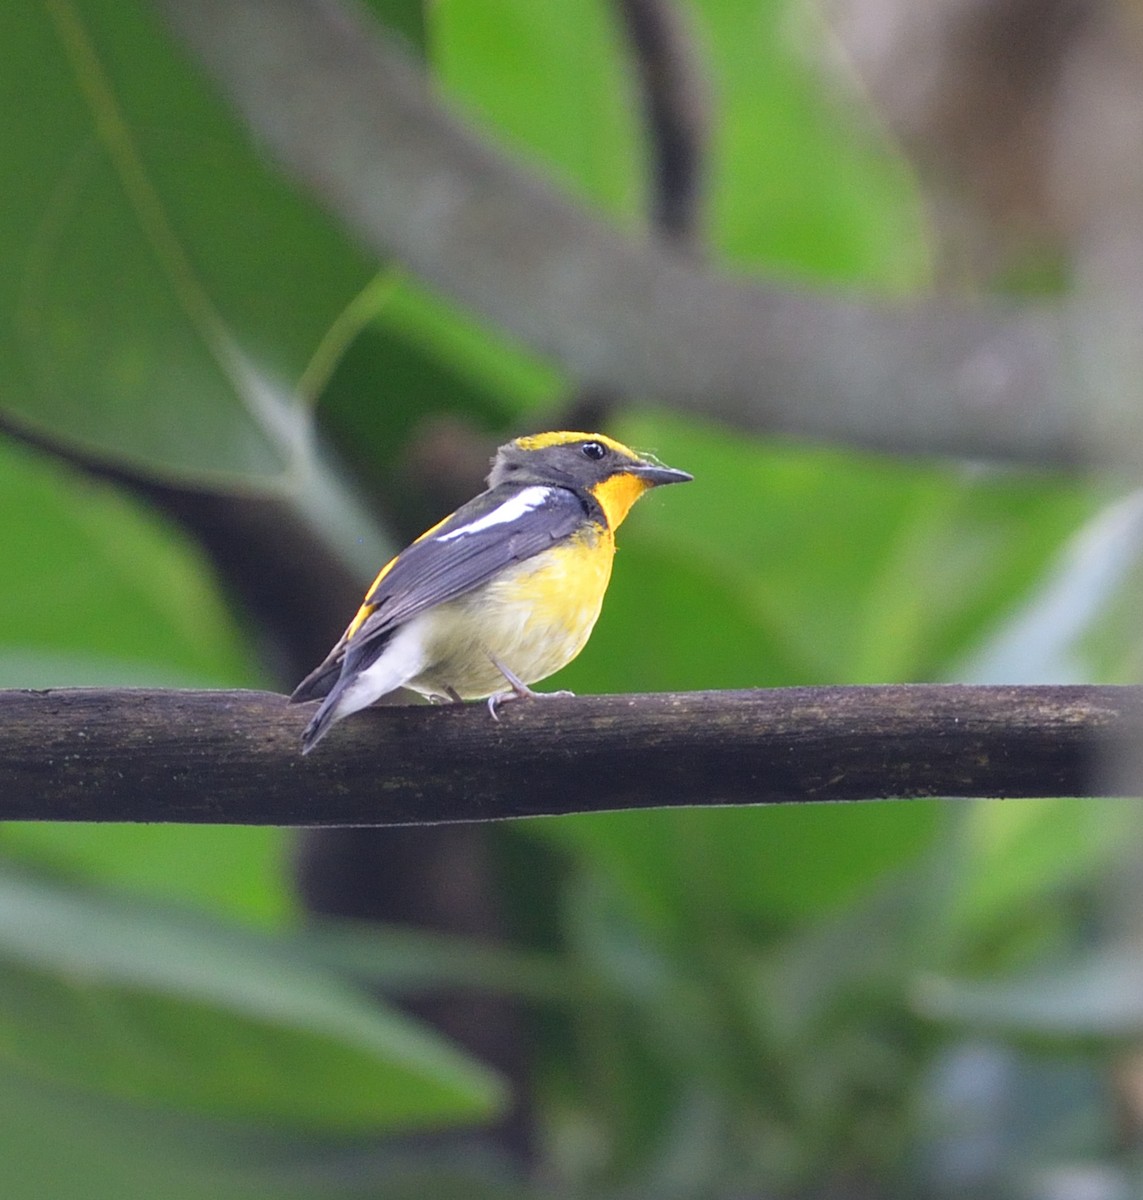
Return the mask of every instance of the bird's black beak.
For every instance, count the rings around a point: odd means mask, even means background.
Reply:
[[[630,469],[630,474],[644,480],[651,486],[659,486],[668,484],[688,482],[693,480],[693,476],[686,472],[661,465],[647,462],[642,462]]]

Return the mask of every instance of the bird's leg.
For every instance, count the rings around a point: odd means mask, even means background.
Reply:
[[[517,700],[546,697],[565,698],[573,697],[574,693],[565,690],[549,693],[540,693],[535,691],[522,681],[516,674],[490,654],[489,658],[510,685],[512,690],[493,694],[489,697],[487,703],[489,711],[494,720],[499,721],[498,710],[502,704]]]
[[[456,689],[451,686],[446,686],[445,691],[449,700],[454,704],[462,704],[464,703],[463,699],[456,690]]]

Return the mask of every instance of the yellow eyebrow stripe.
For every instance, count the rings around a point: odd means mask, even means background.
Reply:
[[[558,431],[517,438],[515,444],[525,451],[541,450],[549,447],[571,444],[582,441],[597,441],[634,460],[638,460],[639,456],[627,446],[602,434],[573,431]]]

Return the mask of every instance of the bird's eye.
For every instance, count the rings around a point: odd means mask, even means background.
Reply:
[[[584,455],[593,460],[600,460],[606,455],[606,449],[600,442],[590,441],[582,444],[581,449]]]

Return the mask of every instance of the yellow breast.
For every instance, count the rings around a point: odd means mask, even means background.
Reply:
[[[610,578],[614,554],[614,539],[609,529],[594,525],[582,533],[507,570],[490,583],[434,611],[432,665],[413,686],[434,692],[451,688],[464,698],[478,698],[506,689],[505,679],[490,661],[495,657],[528,684],[540,681],[572,661],[584,647],[597,620]]]

